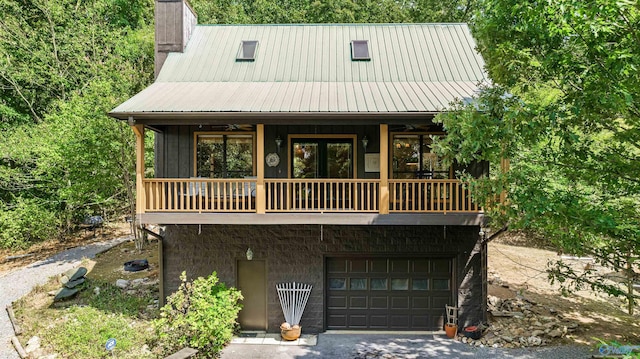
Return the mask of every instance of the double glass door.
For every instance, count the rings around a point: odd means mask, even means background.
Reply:
[[[292,206],[301,210],[342,210],[350,208],[353,204],[353,184],[334,180],[338,179],[349,179],[354,178],[353,139],[349,138],[294,138],[292,142],[291,164],[292,168],[292,177],[296,179],[309,180],[295,183],[292,192]],[[316,179],[328,179],[320,182]]]
[[[305,179],[324,178],[340,179],[353,178],[353,141],[349,139],[329,138],[325,139],[311,138],[292,139],[292,174],[293,178]]]

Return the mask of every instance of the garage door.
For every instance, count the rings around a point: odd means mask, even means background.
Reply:
[[[446,304],[453,305],[453,261],[449,258],[327,258],[326,266],[327,292],[327,329],[417,330],[442,330]]]

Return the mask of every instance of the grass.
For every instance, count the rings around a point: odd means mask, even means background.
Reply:
[[[150,326],[144,321],[136,320],[123,314],[111,313],[88,306],[80,306],[74,305],[66,309],[66,313],[51,324],[51,328],[44,333],[42,339],[54,348],[62,357],[75,358],[103,358],[106,352],[105,345],[108,339],[115,338],[117,343],[113,354],[120,358],[149,358],[153,357],[152,353],[144,349],[145,344],[153,334],[150,330]]]
[[[57,277],[52,277],[45,285],[36,287],[32,292],[14,303],[17,317],[24,332],[19,340],[24,344],[34,335],[41,338],[41,350],[36,356],[56,353],[58,358],[104,358],[110,355],[104,347],[108,339],[115,338],[117,343],[112,355],[118,358],[153,358],[157,356],[149,350],[147,344],[152,342],[155,336],[151,322],[158,314],[156,306],[158,295],[157,284],[126,290],[117,287],[110,282],[99,278],[92,278],[90,272],[81,292],[72,299],[60,302],[53,302],[53,297],[48,293],[61,287]]]

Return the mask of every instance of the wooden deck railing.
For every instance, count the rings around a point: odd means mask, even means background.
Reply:
[[[371,180],[361,179],[264,179],[266,212],[351,212],[378,213],[380,209],[380,181],[376,179]],[[256,179],[210,179],[198,178],[172,179],[160,178],[158,179],[144,179],[142,196],[146,212],[256,212]],[[389,213],[422,213],[481,212],[482,208],[473,202],[469,190],[458,180],[401,180],[391,179],[389,183]]]
[[[390,212],[407,212],[411,213],[430,212],[438,212],[442,213],[455,212],[478,212],[483,211],[481,207],[472,201],[471,195],[469,190],[465,188],[463,183],[457,180],[398,180],[394,179],[389,181]]]
[[[147,179],[143,180],[146,212],[255,212],[256,179],[167,179]]]
[[[379,212],[379,180],[352,179],[265,179],[266,195],[266,212]]]

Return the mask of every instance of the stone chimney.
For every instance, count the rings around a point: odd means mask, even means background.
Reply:
[[[155,0],[155,77],[157,77],[167,57],[169,52],[183,52],[197,23],[197,16],[186,0]]]

